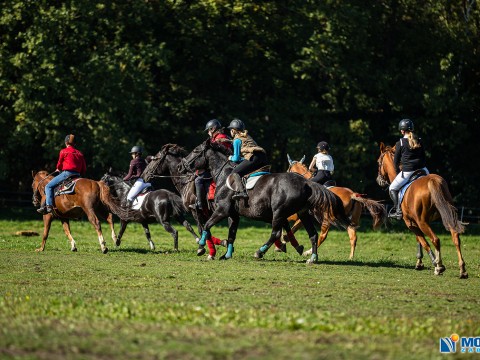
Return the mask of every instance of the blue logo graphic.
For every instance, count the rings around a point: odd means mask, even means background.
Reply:
[[[459,336],[456,334],[452,334],[450,337],[440,338],[439,349],[441,354],[442,353],[456,353],[456,344],[459,340]]]

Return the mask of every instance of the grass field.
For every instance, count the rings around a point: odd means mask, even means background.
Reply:
[[[151,252],[139,224],[130,224],[120,248],[114,246],[103,224],[110,253],[101,254],[94,230],[87,221],[72,222],[72,232],[77,242],[78,252],[72,253],[60,223],[54,222],[44,253],[35,253],[41,237],[25,237],[13,235],[19,230],[43,231],[40,216],[24,220],[3,214],[0,223],[0,359],[35,359],[445,359],[439,351],[439,339],[456,333],[462,336],[480,336],[480,236],[472,224],[462,238],[462,248],[470,278],[460,281],[456,253],[447,231],[439,228],[446,271],[443,276],[434,276],[431,264],[425,258],[426,270],[414,271],[416,245],[414,237],[401,227],[374,232],[368,230],[368,221],[361,226],[355,261],[348,261],[349,244],[346,232],[333,230],[319,252],[319,264],[309,266],[290,246],[286,254],[269,251],[263,260],[254,260],[253,254],[269,236],[269,228],[259,223],[241,223],[233,259],[228,261],[210,261],[195,255],[196,246],[190,235],[178,224],[173,224],[180,232],[180,251],[174,254],[172,238],[158,225],[151,225],[151,231],[158,250]],[[458,351],[448,358],[479,358],[480,354],[462,354]],[[214,235],[224,238],[228,230],[224,227],[214,228]],[[307,235],[301,230],[298,240],[307,246]]]

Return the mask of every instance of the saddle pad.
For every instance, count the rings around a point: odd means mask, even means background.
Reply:
[[[411,181],[410,181],[401,188],[399,192],[399,204],[401,204],[403,200],[405,194],[410,185],[416,180],[424,176],[418,176],[420,177],[416,177]]]
[[[61,183],[60,185],[55,188],[55,196],[66,194],[70,194],[74,193],[76,182],[82,178],[78,177],[77,178],[71,179],[66,182]]]
[[[264,174],[257,173],[257,174],[253,176],[251,174],[250,176],[247,180],[246,185],[246,189],[248,190],[253,189],[259,179],[263,177],[265,175],[270,173],[262,173]]]
[[[135,210],[139,210],[141,207],[143,203],[146,198],[146,196],[151,192],[148,192],[144,194],[139,194],[133,201],[131,209]]]

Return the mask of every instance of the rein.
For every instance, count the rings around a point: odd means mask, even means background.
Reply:
[[[385,174],[382,174],[382,173],[384,158],[389,152],[390,151],[386,150],[380,156],[380,157],[378,161],[378,170],[377,183],[382,187],[386,187],[390,185],[390,182],[388,178]]]
[[[304,177],[306,176],[304,175],[310,172],[306,166],[304,167],[306,168],[305,172],[301,173],[297,173],[300,175]],[[292,166],[296,163],[294,161],[294,163],[290,165],[287,171],[287,172],[291,172],[291,170]]]
[[[39,188],[43,181],[47,180],[49,176],[53,175],[56,171],[52,171],[54,172],[48,174],[43,178],[39,181],[34,191],[34,197],[40,195],[41,195],[40,192]]]

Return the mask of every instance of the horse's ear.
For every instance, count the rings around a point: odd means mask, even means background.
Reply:
[[[113,172],[113,168],[111,167],[109,167],[109,169],[107,171],[108,174],[111,174]]]
[[[287,158],[290,165],[292,165],[293,162],[290,157],[288,153],[287,154]]]
[[[35,176],[37,172],[33,170],[32,170],[31,174],[32,172],[32,178],[35,178]]]
[[[300,162],[302,165],[305,160],[306,156],[304,155],[299,162]]]
[[[380,152],[383,153],[385,148],[385,144],[382,142],[380,142]]]

